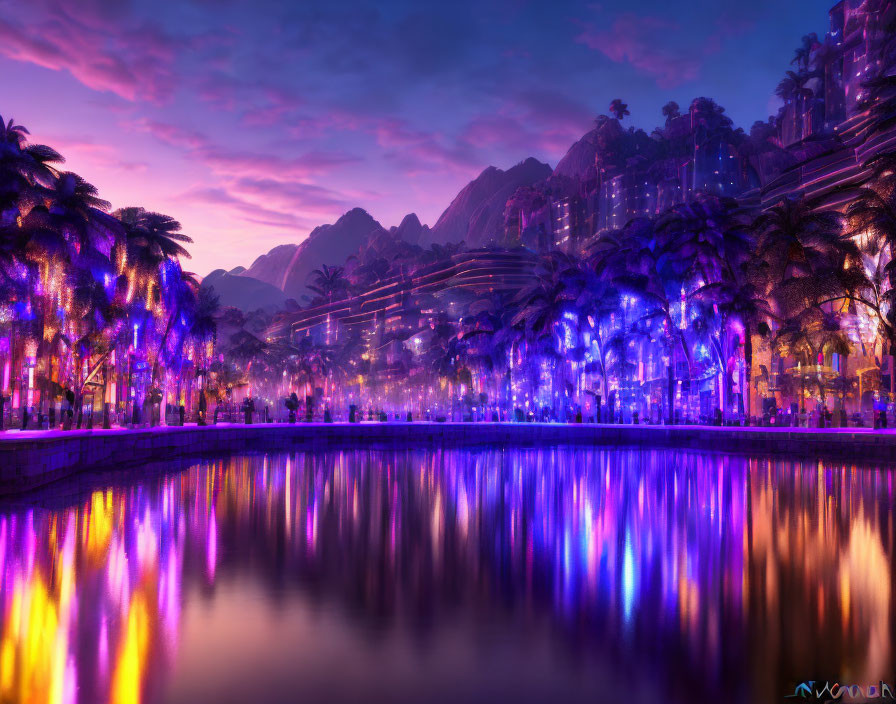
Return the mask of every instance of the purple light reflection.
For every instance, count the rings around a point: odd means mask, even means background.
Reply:
[[[410,656],[429,687],[457,693],[489,674],[494,691],[536,697],[489,665],[490,652],[445,683],[425,654],[429,650],[481,648],[497,638],[523,650],[534,639],[552,655],[557,687],[569,685],[565,667],[585,662],[576,690],[583,697],[628,686],[626,678],[640,678],[674,702],[713,700],[728,691],[730,701],[773,700],[807,672],[849,672],[873,682],[893,667],[891,603],[893,472],[680,452],[549,448],[512,450],[366,451],[245,457],[202,463],[184,472],[97,491],[57,508],[9,508],[0,513],[0,656],[9,664],[0,675],[0,701],[65,701],[185,701],[167,674],[173,667],[191,682],[193,697],[227,685],[231,663],[203,666],[204,633],[229,634],[228,647],[239,653],[243,631],[274,627],[236,610],[219,623],[199,604],[214,604],[247,579],[266,595],[275,614],[295,603],[319,612],[338,612],[358,639],[356,656],[342,663],[346,675],[325,682],[334,701],[351,683],[375,686],[385,666],[366,666],[359,652],[394,658],[387,644],[407,630],[421,642]],[[255,675],[297,690],[322,676],[291,661],[280,669],[276,638],[263,638]],[[390,681],[396,692],[421,693],[400,681]],[[822,651],[819,642],[840,644]]]

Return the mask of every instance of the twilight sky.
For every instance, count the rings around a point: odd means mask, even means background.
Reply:
[[[506,168],[532,155],[553,165],[615,97],[630,103],[631,123],[649,130],[661,122],[660,107],[673,98],[684,107],[697,95],[713,97],[745,128],[778,108],[771,96],[804,33],[826,31],[829,0],[602,0],[587,2],[487,0],[344,2],[337,0],[0,0],[0,114],[30,128],[34,140],[52,145],[66,155],[68,167],[93,182],[114,206],[140,205],[176,216],[195,240],[188,268],[203,276],[213,268],[245,265],[276,244],[301,241],[315,225],[332,221],[352,206],[364,207],[387,228],[411,210],[431,225],[455,193],[488,164]]]

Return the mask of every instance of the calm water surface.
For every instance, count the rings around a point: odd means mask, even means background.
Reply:
[[[871,682],[896,680],[893,607],[894,471],[883,469],[667,451],[556,448],[500,450],[361,450],[240,457],[196,463],[182,471],[147,472],[127,483],[105,475],[86,488],[56,489],[0,506],[0,702],[172,702],[709,702],[779,702],[806,678]]]

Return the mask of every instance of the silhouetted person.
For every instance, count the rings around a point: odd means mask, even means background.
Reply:
[[[252,416],[255,410],[254,400],[250,397],[243,400],[243,404],[244,418],[247,425],[252,423]]]

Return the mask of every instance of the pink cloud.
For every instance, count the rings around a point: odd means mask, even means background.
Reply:
[[[156,120],[141,119],[124,123],[132,129],[150,134],[162,143],[179,151],[191,161],[206,166],[211,173],[210,184],[194,185],[183,190],[174,200],[183,207],[212,206],[226,214],[231,221],[303,235],[320,222],[336,217],[350,206],[334,191],[308,181],[312,178],[344,165],[358,161],[358,157],[339,151],[311,150],[296,156],[269,153],[262,150],[234,149],[220,144],[199,131]]]
[[[563,153],[590,125],[593,115],[588,107],[574,100],[550,90],[536,90],[532,89],[514,95],[503,104],[495,114],[477,116],[466,127],[461,137],[475,149],[497,149],[518,154],[521,158],[535,153],[552,154]]]
[[[131,127],[139,131],[149,133],[169,146],[191,150],[198,150],[210,148],[211,144],[208,138],[196,131],[184,128],[168,123],[142,118],[130,123]]]
[[[339,151],[312,150],[295,157],[287,157],[258,150],[234,150],[215,143],[208,137],[196,131],[183,128],[173,124],[150,120],[139,120],[131,123],[135,129],[149,133],[167,145],[185,150],[217,174],[225,176],[252,176],[258,178],[272,178],[280,180],[302,180],[338,167],[358,162],[359,157]]]
[[[118,26],[115,19],[87,7],[78,9],[77,13],[69,12],[66,6],[50,2],[38,7],[31,17],[25,12],[6,12],[0,18],[0,54],[17,61],[32,63],[48,69],[68,72],[84,85],[94,90],[110,92],[131,101],[143,99],[153,102],[162,102],[171,96],[174,86],[174,64],[178,43],[156,27],[145,23],[129,27]]]
[[[35,135],[35,141],[40,141],[51,145],[65,157],[74,156],[81,160],[86,160],[99,167],[114,170],[122,170],[142,173],[148,169],[148,164],[141,161],[122,160],[120,156],[121,152],[118,148],[110,144],[98,143],[91,137],[78,137],[41,134],[43,135]]]
[[[552,152],[558,149],[567,148],[570,142],[570,131],[561,128],[539,129],[530,129],[519,120],[507,115],[489,115],[479,117],[470,122],[463,133],[463,139],[476,149],[507,150],[523,155],[544,151]]]
[[[230,193],[244,200],[262,204],[264,207],[284,213],[298,213],[303,216],[328,217],[342,212],[350,208],[350,204],[345,201],[341,195],[329,189],[314,184],[293,182],[283,182],[268,178],[264,179],[242,178],[227,182],[226,187]]]
[[[657,85],[663,88],[671,88],[698,78],[703,61],[691,43],[670,43],[682,29],[676,22],[652,16],[643,16],[627,13],[617,17],[608,31],[597,29],[592,23],[586,23],[576,41],[602,53],[616,63],[628,63],[641,72],[655,78]]]
[[[254,151],[240,151],[211,147],[200,150],[198,157],[218,175],[241,176],[251,176],[261,178],[275,178],[279,180],[297,180],[306,179],[337,167],[358,161],[357,157],[337,152],[311,152],[295,157],[286,157]]]
[[[402,119],[388,119],[375,122],[370,129],[374,134],[379,145],[389,150],[384,156],[388,160],[401,165],[411,175],[437,168],[466,172],[481,165],[481,158],[473,153],[468,143],[463,140],[455,140],[435,132],[414,129]]]
[[[275,209],[267,208],[255,202],[241,198],[224,188],[210,187],[196,187],[186,191],[179,197],[183,202],[192,204],[203,203],[225,207],[241,217],[244,221],[269,227],[293,229],[301,228],[307,230],[310,224],[308,220],[299,217],[293,212],[283,212]]]

